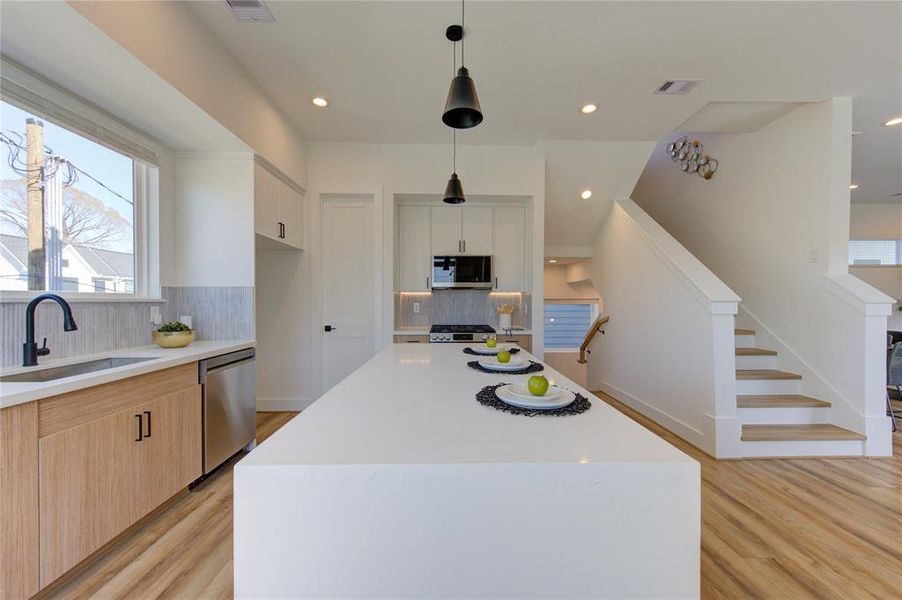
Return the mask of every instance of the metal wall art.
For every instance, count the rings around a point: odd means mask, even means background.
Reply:
[[[699,140],[691,140],[683,136],[667,145],[666,151],[673,161],[679,165],[682,171],[689,173],[695,173],[707,180],[712,178],[718,167],[718,161],[704,153],[704,146]]]

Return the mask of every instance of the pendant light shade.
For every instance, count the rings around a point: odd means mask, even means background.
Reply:
[[[482,122],[483,116],[477,94],[475,84],[466,67],[461,66],[451,83],[442,117],[443,124],[456,129],[465,129],[475,127]]]
[[[443,199],[444,202],[450,204],[460,204],[465,202],[465,199],[462,184],[456,172],[454,172],[448,182]]]

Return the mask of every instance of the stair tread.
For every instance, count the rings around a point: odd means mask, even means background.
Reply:
[[[802,395],[737,395],[737,404],[738,408],[780,408],[803,407],[830,407],[830,403],[822,400]]]
[[[830,424],[795,424],[791,425],[742,425],[741,441],[824,441],[847,440],[866,440],[866,435]]]
[[[737,356],[773,356],[777,355],[777,352],[773,350],[751,347],[738,347],[734,349]]]
[[[740,328],[735,328],[734,330],[734,334],[737,335],[755,335],[756,331],[752,329]]]
[[[793,380],[802,379],[801,375],[794,373],[773,369],[736,369],[736,380]]]

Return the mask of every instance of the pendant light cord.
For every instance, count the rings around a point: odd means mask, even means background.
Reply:
[[[465,48],[464,43],[465,31],[464,24],[465,8],[465,4],[464,0],[461,0],[461,63],[461,67],[465,67],[464,54],[464,50]]]
[[[453,134],[453,172],[456,173],[456,129],[452,128]]]

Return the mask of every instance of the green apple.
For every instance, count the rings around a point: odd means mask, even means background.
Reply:
[[[542,396],[547,392],[549,385],[548,380],[543,376],[531,376],[528,381],[528,388],[531,393],[536,396]]]
[[[497,359],[499,363],[509,363],[511,356],[510,352],[505,350],[501,350],[497,355]]]
[[[489,348],[495,348],[497,345],[497,339],[495,338],[488,338],[486,341],[486,346]]]

